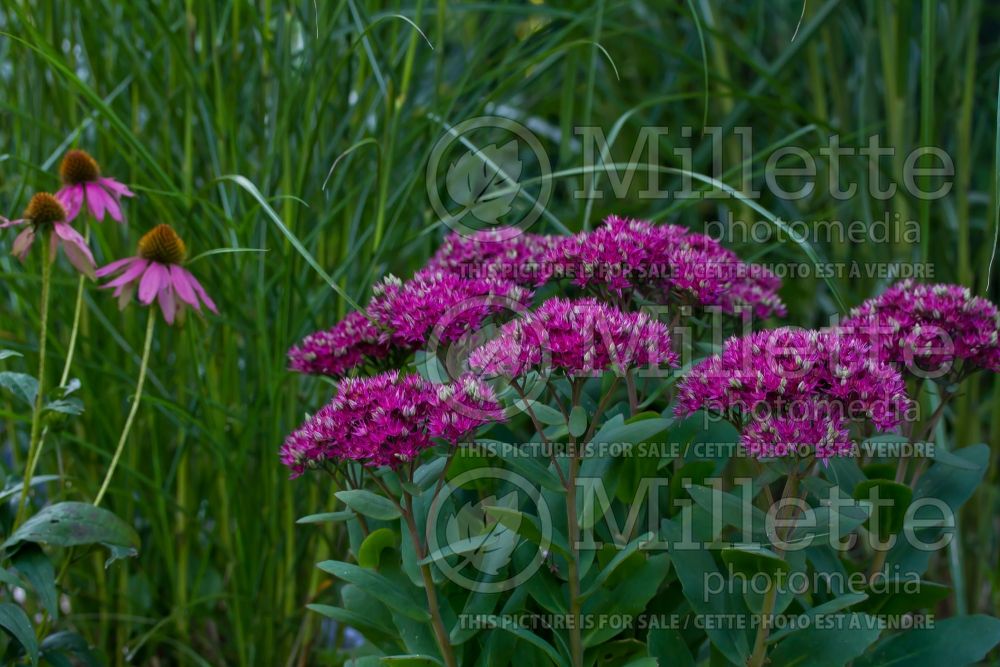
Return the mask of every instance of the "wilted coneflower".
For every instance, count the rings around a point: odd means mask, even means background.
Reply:
[[[103,221],[106,212],[116,221],[123,222],[124,218],[120,204],[121,197],[131,197],[135,194],[126,186],[113,178],[102,177],[98,163],[87,153],[81,150],[71,150],[65,156],[60,166],[60,175],[64,186],[57,192],[57,197],[62,201],[66,208],[68,220],[74,220],[85,203],[96,220]]]
[[[185,304],[199,312],[202,304],[214,313],[218,314],[216,306],[199,282],[182,265],[186,257],[186,247],[183,241],[169,225],[160,224],[139,239],[137,256],[122,259],[100,268],[95,274],[100,278],[120,274],[102,287],[115,289],[114,296],[119,297],[119,307],[124,308],[137,292],[140,303],[150,305],[156,298],[168,324],[173,324],[176,315],[183,315]]]
[[[64,207],[56,197],[48,193],[41,192],[35,194],[30,201],[22,219],[10,220],[0,217],[0,228],[23,225],[27,227],[16,237],[11,253],[23,262],[38,235],[51,233],[50,250],[50,261],[54,258],[57,248],[61,245],[73,266],[83,274],[93,278],[95,265],[94,258],[84,238],[67,223],[67,213]]]

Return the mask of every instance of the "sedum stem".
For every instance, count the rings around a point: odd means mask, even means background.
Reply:
[[[574,667],[583,667],[583,649],[581,623],[581,609],[579,567],[578,563],[579,555],[578,547],[579,537],[579,532],[576,508],[576,480],[580,464],[580,460],[576,452],[571,452],[571,458],[567,483],[567,491],[566,504],[568,539],[571,556],[567,561],[571,619],[569,631],[572,659]]]
[[[94,501],[94,506],[98,506],[105,495],[122,453],[139,406],[142,395],[150,353],[156,316],[154,308],[149,308],[146,332],[135,396],[133,398],[132,404],[111,462],[99,491]]]
[[[434,634],[446,666],[451,667],[457,667],[457,663],[448,633],[444,625],[436,590],[429,564],[425,563],[419,566],[423,582]],[[421,561],[427,556],[415,522],[412,509],[412,497],[408,492],[404,491],[405,506],[396,503],[404,518],[410,537],[419,560]]]

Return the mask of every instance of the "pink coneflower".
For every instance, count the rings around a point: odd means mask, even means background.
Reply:
[[[51,231],[50,251],[53,260],[58,246],[62,246],[71,264],[84,275],[94,278],[95,261],[85,239],[68,224],[66,210],[56,197],[48,193],[36,193],[31,199],[22,219],[12,220],[0,218],[0,228],[22,225],[26,225],[25,229],[16,237],[11,253],[23,262],[39,233]]]
[[[56,194],[66,207],[68,219],[73,220],[78,214],[85,203],[96,220],[103,221],[106,212],[119,223],[124,221],[120,203],[121,197],[131,197],[135,195],[128,187],[114,179],[101,176],[98,163],[87,153],[81,150],[71,150],[65,156],[60,166],[60,170],[63,186]]]
[[[169,225],[160,224],[139,239],[137,256],[116,261],[99,269],[95,274],[101,278],[117,274],[119,276],[102,287],[115,288],[114,296],[119,297],[119,306],[123,309],[137,292],[140,303],[150,305],[156,298],[168,324],[173,324],[176,315],[183,315],[185,306],[189,305],[199,312],[202,304],[214,313],[218,314],[217,308],[198,281],[181,265],[186,255],[186,247],[183,241]]]

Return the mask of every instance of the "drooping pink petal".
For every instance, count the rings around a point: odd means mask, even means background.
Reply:
[[[196,310],[200,310],[200,304],[189,280],[193,280],[188,272],[178,265],[170,265],[170,275],[172,284],[181,300],[190,305]]]
[[[62,239],[62,245],[71,264],[79,271],[94,280],[95,275],[95,260],[84,238],[69,225],[58,221],[54,226],[55,235]]]
[[[134,194],[127,186],[112,178],[103,177],[98,181],[102,187],[117,197],[133,197]]]
[[[117,198],[110,193],[105,192],[105,206],[112,219],[119,223],[123,222],[123,214]]]
[[[114,296],[118,298],[118,305],[120,310],[123,310],[131,301],[134,297],[136,289],[135,283],[129,283],[118,287],[115,291]]]
[[[105,207],[108,196],[106,192],[96,183],[88,183],[85,185],[86,193],[86,199],[88,207],[96,220],[103,221],[105,213]]]
[[[96,272],[96,277],[104,277],[115,273],[134,261],[136,257],[127,257],[113,262],[98,269]]]
[[[83,203],[84,195],[84,189],[82,184],[64,186],[55,194],[65,208],[67,215],[66,220],[70,221],[74,220],[79,213]]]
[[[0,216],[0,229],[24,224],[28,221],[25,219],[9,220]]]
[[[150,262],[149,266],[143,275],[139,285],[138,295],[140,303],[147,305],[151,304],[160,289],[166,286],[168,279],[168,274],[166,269],[163,265],[156,262]]]
[[[149,264],[148,260],[140,258],[131,258],[132,262],[128,267],[121,275],[105,285],[106,288],[119,287],[137,280],[145,271]]]
[[[27,226],[15,239],[12,249],[12,255],[16,256],[19,260],[23,262],[35,239],[35,231],[33,226]]]
[[[192,274],[184,269],[180,269],[186,273],[189,281],[201,300],[210,311],[217,315],[218,311],[215,304],[207,294],[202,286]]]
[[[175,315],[177,308],[177,303],[169,283],[159,290],[158,295],[158,301],[162,312],[167,323],[173,325]]]

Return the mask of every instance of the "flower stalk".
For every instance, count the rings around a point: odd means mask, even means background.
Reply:
[[[46,359],[46,348],[51,279],[52,259],[49,249],[51,230],[43,231],[42,272],[40,306],[39,351],[37,390],[33,407],[28,456],[14,527],[20,526],[24,522],[28,496],[30,489],[34,471],[41,453],[42,414],[44,406]]]
[[[119,461],[136,415],[141,399],[147,371],[156,319],[155,311],[149,310],[145,338],[135,395],[128,415],[111,462],[99,491],[93,502],[94,507],[100,505],[109,485]]]
[[[748,667],[762,667],[766,661],[766,645],[770,630],[771,618],[774,612],[776,601],[777,587],[776,582],[769,576],[769,585],[764,598],[758,624],[753,651],[747,662]],[[783,509],[785,500],[798,496],[799,470],[796,468],[792,468],[787,477],[786,482],[779,505],[779,509]],[[780,537],[779,542],[783,542],[791,533],[793,526],[789,525]],[[779,558],[784,558],[782,549],[776,546],[775,551]]]

